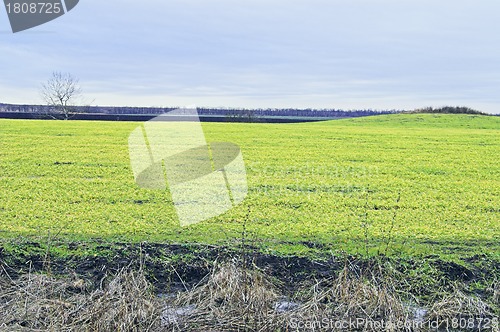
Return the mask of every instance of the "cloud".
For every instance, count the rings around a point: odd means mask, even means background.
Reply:
[[[458,0],[434,1],[358,0],[348,1],[312,0],[308,2],[289,0],[238,2],[223,0],[206,1],[196,0],[149,1],[144,3],[126,0],[92,1],[82,2],[68,14],[48,24],[21,34],[1,34],[0,59],[4,65],[0,79],[0,93],[9,88],[10,93],[0,95],[0,101],[19,102],[35,99],[32,94],[38,84],[48,77],[53,70],[69,71],[79,78],[90,99],[95,98],[97,103],[123,105],[167,105],[192,104],[212,106],[283,107],[403,108],[445,102],[451,104],[488,105],[488,111],[497,112],[500,69],[498,60],[500,53],[499,23],[495,16],[500,7],[496,2],[486,0],[479,3]]]

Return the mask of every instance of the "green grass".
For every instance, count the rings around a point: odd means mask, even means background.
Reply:
[[[135,184],[129,162],[128,135],[139,123],[112,122],[0,120],[0,237],[6,240],[24,238],[41,241],[50,235],[71,241],[80,241],[98,238],[108,241],[161,241],[185,243],[236,244],[241,236],[244,220],[250,237],[264,251],[283,254],[319,254],[327,252],[346,252],[351,254],[436,255],[450,258],[484,253],[498,257],[500,252],[500,171],[498,160],[500,153],[500,118],[472,115],[411,114],[381,116],[313,123],[285,124],[203,123],[208,141],[226,141],[238,144],[242,150],[248,173],[249,195],[241,205],[216,218],[184,228],[180,227],[168,192],[140,189]]]

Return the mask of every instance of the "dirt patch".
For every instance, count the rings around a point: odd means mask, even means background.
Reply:
[[[152,284],[159,289],[168,284],[177,283],[184,283],[191,286],[196,284],[213,270],[214,266],[222,262],[236,262],[241,266],[253,265],[279,281],[285,289],[294,290],[298,284],[311,280],[320,280],[333,277],[347,265],[359,274],[376,269],[382,269],[386,277],[390,274],[405,278],[404,282],[411,283],[414,276],[416,281],[419,275],[431,279],[439,279],[451,283],[456,282],[473,283],[492,279],[496,276],[500,276],[500,261],[485,255],[464,258],[463,263],[444,261],[438,256],[429,256],[422,258],[392,258],[383,256],[368,258],[357,256],[327,256],[317,259],[294,256],[280,256],[264,254],[249,246],[243,250],[241,248],[195,244],[125,243],[96,242],[92,246],[88,243],[72,242],[51,243],[50,249],[37,242],[21,242],[15,250],[6,250],[0,243],[0,260],[11,276],[16,276],[28,273],[44,271],[56,275],[75,274],[86,280],[90,280],[95,286],[105,275],[113,275],[125,267],[143,269]],[[66,251],[64,256],[58,255],[61,247]]]

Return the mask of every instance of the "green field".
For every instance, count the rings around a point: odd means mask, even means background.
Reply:
[[[500,254],[500,169],[498,161],[500,154],[500,117],[469,115],[413,114],[409,115],[390,115],[312,123],[284,124],[203,123],[207,140],[233,142],[240,146],[246,163],[249,188],[249,195],[242,204],[216,218],[184,228],[180,227],[168,192],[141,189],[135,184],[129,161],[128,136],[138,123],[116,122],[0,120],[0,236],[6,241],[41,241],[49,235],[69,241],[100,239],[111,241],[226,244],[236,244],[245,226],[247,238],[265,252],[302,255],[320,255],[324,253],[375,254],[461,257],[484,253],[498,258]]]

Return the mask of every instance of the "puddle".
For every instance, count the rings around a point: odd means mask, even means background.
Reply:
[[[410,315],[410,320],[415,323],[420,324],[425,322],[425,317],[428,313],[428,309],[424,307],[420,307],[420,306],[413,304],[411,304],[407,306],[408,310],[412,315],[411,317]]]
[[[174,325],[180,323],[185,316],[189,316],[190,314],[194,313],[196,309],[196,305],[190,305],[181,307],[166,306],[163,310],[161,320],[162,326]]]
[[[423,323],[425,319],[424,318],[428,311],[428,309],[424,308],[417,307],[416,309],[415,307],[413,312],[414,314],[413,320],[418,323]]]
[[[290,301],[286,298],[281,299],[275,303],[274,308],[276,312],[280,313],[292,311],[296,309],[300,306],[300,303]]]

